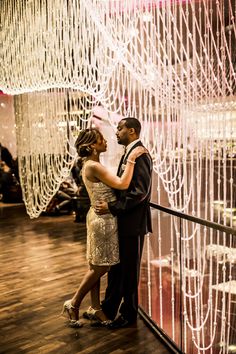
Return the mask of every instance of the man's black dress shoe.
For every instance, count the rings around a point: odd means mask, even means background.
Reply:
[[[132,321],[130,321],[126,319],[125,319],[121,314],[118,318],[111,322],[110,321],[109,325],[106,327],[110,329],[115,329],[124,328],[132,325],[136,323],[137,320],[136,319]]]

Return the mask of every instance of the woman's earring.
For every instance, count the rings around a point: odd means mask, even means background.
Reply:
[[[97,151],[94,147],[93,151],[94,155],[97,155]]]

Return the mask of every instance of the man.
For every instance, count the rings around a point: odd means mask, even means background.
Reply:
[[[14,161],[12,156],[8,149],[0,143],[0,163],[4,163],[11,169],[15,168],[14,167]]]
[[[110,329],[122,328],[135,323],[137,319],[138,309],[138,287],[141,258],[144,240],[144,236],[151,231],[151,216],[149,204],[151,193],[152,160],[149,154],[142,154],[136,161],[133,177],[129,187],[126,191],[116,191],[117,197],[117,201],[108,203],[99,201],[96,207],[96,211],[99,215],[110,211],[118,220],[118,228],[120,252],[120,264],[112,266],[108,274],[108,284],[102,306],[103,311],[109,318],[113,320],[110,325]],[[121,160],[118,169],[117,175],[121,177],[130,152],[134,147],[142,145],[139,137],[141,129],[140,122],[135,118],[124,118],[119,122],[116,133],[118,144],[122,144],[126,147],[126,151]],[[117,314],[119,308],[120,316],[114,320]],[[122,306],[120,305],[123,298]]]

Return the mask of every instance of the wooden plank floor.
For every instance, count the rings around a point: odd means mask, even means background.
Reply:
[[[51,353],[68,354],[79,353],[83,354],[94,353],[98,354],[147,353],[165,354],[170,352],[154,335],[146,326],[142,319],[138,320],[137,326],[113,331],[103,328],[91,328],[89,321],[83,320],[84,326],[79,329],[68,328],[66,319],[59,316],[64,301],[72,296],[87,268],[85,253],[86,230],[85,224],[74,223],[72,215],[53,217],[43,216],[32,220],[26,215],[23,205],[11,206],[0,204],[0,299],[1,304],[0,311],[0,353],[31,353],[36,354]],[[89,305],[89,295],[87,295],[81,306],[81,314]],[[104,290],[106,277],[103,277],[102,287]]]

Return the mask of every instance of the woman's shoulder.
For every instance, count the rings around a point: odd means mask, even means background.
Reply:
[[[92,160],[88,160],[84,162],[83,167],[84,169],[86,166],[86,170],[88,167],[88,169],[92,169],[97,168],[102,165],[100,163],[100,162]]]
[[[101,166],[100,162],[91,160],[88,160],[84,163],[83,168],[83,174],[89,181],[94,183],[95,182],[99,182],[99,180],[96,176],[102,165]]]

